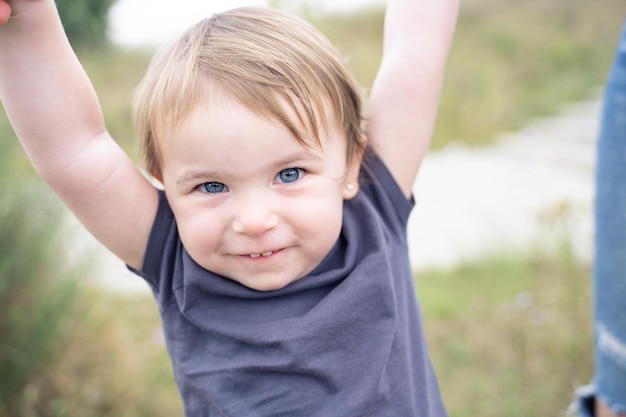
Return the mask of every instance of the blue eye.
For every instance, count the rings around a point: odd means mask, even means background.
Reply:
[[[302,173],[302,169],[298,168],[289,168],[283,170],[278,173],[277,178],[278,182],[283,183],[291,183],[295,182],[300,179]]]
[[[220,193],[228,191],[228,189],[225,184],[217,182],[208,182],[200,185],[201,190],[207,193]]]

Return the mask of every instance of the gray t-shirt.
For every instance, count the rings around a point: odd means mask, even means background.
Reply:
[[[360,190],[356,197],[345,202],[342,232],[334,248],[311,274],[277,291],[263,292],[253,290],[203,269],[190,258],[181,243],[173,215],[162,192],[158,212],[149,241],[143,271],[135,271],[146,279],[155,294],[162,318],[168,348],[187,416],[200,416],[377,417],[442,417],[446,415],[426,347],[407,251],[406,224],[414,202],[406,199],[387,169],[372,151],[368,150],[360,176]]]

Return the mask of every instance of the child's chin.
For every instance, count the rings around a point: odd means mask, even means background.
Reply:
[[[241,284],[251,289],[264,292],[275,291],[279,290],[298,280],[298,278],[278,277],[274,277],[271,279],[260,279],[257,277],[250,280],[236,280]]]

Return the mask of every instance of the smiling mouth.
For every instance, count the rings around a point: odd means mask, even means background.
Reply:
[[[247,255],[248,257],[252,258],[267,257],[272,255],[275,251],[266,251],[268,252],[258,253],[254,253]]]

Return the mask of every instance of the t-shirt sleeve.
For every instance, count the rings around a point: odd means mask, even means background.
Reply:
[[[172,262],[175,258],[170,255],[177,250],[178,244],[177,231],[176,224],[173,213],[167,201],[165,194],[162,190],[158,190],[159,196],[159,204],[147,245],[142,268],[138,270],[128,266],[130,270],[145,279],[152,289],[155,294],[158,294],[163,284],[161,277],[166,276],[171,276]]]
[[[385,221],[398,232],[404,235],[406,232],[406,228],[409,216],[415,204],[413,197],[407,199],[400,187],[387,167],[372,148],[368,148],[364,156],[359,180],[361,191],[365,193],[372,202]]]

